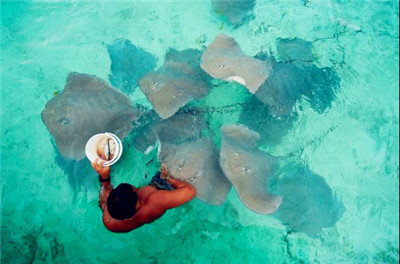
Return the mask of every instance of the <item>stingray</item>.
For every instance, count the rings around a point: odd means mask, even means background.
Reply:
[[[332,190],[323,178],[302,165],[290,163],[283,167],[284,172],[282,177],[272,180],[273,192],[283,197],[282,203],[278,210],[273,214],[285,224],[294,232],[303,232],[313,238],[324,228],[332,226],[341,218],[345,210],[343,205],[332,192]]]
[[[210,78],[203,72],[199,66],[201,52],[197,50],[192,49],[181,51],[170,49],[166,55],[166,59],[164,64],[161,68],[154,72],[149,73],[139,80],[139,84],[141,89],[152,105],[154,110],[161,118],[166,119],[172,116],[182,107],[191,101],[203,98],[208,92]]]
[[[305,63],[305,64],[313,62],[314,58],[312,51],[312,42],[306,41],[302,39],[296,38],[290,39],[279,39],[277,49],[279,55],[280,61],[285,62],[294,62]]]
[[[296,102],[300,97],[304,86],[306,85],[303,71],[294,65],[289,63],[275,63],[272,69],[269,77],[261,86],[255,94],[258,99],[269,107],[271,113],[278,116],[290,115]]]
[[[155,134],[152,129],[154,125],[162,119],[152,110],[145,113],[134,123],[132,132],[133,134],[133,144],[136,149],[146,154],[148,154],[155,146],[157,139]]]
[[[171,62],[180,62],[186,64],[189,70],[202,76],[199,77],[202,78],[207,78],[207,76],[203,74],[203,73],[200,67],[201,52],[200,50],[192,49],[187,49],[180,51],[177,50],[172,48],[169,48],[165,56],[165,61],[166,63]]]
[[[85,145],[89,138],[97,133],[110,132],[115,134],[122,139],[132,130],[132,122],[137,119],[140,114],[138,110],[133,107],[129,98],[120,92],[112,88],[103,80],[97,77],[85,74],[75,73],[70,73],[67,78],[66,85],[61,94],[51,99],[46,105],[41,115],[44,123],[52,135],[61,154],[66,159],[79,160],[85,157]]]
[[[256,93],[256,97],[262,102],[269,107],[270,113],[277,116],[283,116],[290,115],[297,100],[303,96],[309,101],[311,106],[316,112],[321,113],[331,106],[331,102],[335,99],[335,95],[340,89],[340,79],[335,71],[331,67],[320,68],[304,60],[295,60],[295,55],[291,54],[290,62],[277,62],[266,54],[262,52],[254,57],[273,63],[273,67],[269,78],[264,82]],[[297,52],[301,53],[302,45],[296,45]],[[307,52],[307,48],[303,46],[305,54]]]
[[[270,112],[274,115],[279,116],[283,116],[290,115],[297,100],[304,96],[309,102],[313,110],[321,114],[332,105],[332,101],[336,98],[336,94],[340,89],[340,79],[335,71],[331,67],[320,68],[314,65],[306,66],[297,66],[291,63],[275,63],[271,75],[256,93],[256,97],[262,102],[269,107]]]
[[[332,105],[332,101],[336,98],[336,94],[340,89],[340,79],[337,74],[333,69],[328,67],[320,68],[314,65],[304,68],[303,73],[304,71],[305,84],[302,89],[302,93],[309,101],[312,108],[318,113],[322,113]]]
[[[220,205],[225,201],[226,197],[229,192],[231,187],[230,183],[223,174],[218,163],[218,154],[216,149],[211,140],[203,138],[200,139],[179,144],[160,143],[158,157],[161,162],[165,162],[172,176],[178,179],[192,183],[196,190],[196,196],[207,204],[216,205]]]
[[[238,123],[242,124],[246,126],[250,129],[259,133],[261,138],[260,139],[260,143],[270,145],[268,146],[273,146],[279,143],[283,136],[285,136],[290,129],[292,128],[293,124],[297,119],[298,115],[294,112],[290,115],[278,116],[270,111],[269,107],[261,102],[255,95],[245,101],[241,111],[239,117]]]
[[[137,149],[145,153],[154,147],[158,138],[159,142],[165,143],[176,144],[199,139],[201,136],[203,131],[209,127],[205,120],[203,112],[199,111],[201,109],[194,108],[186,109],[184,108],[179,111],[172,117],[164,120],[160,118],[152,111],[152,112],[142,116],[147,119],[142,121],[146,124],[138,127],[134,126],[134,144]]]
[[[212,0],[212,7],[215,12],[222,15],[226,17],[231,24],[235,25],[239,25],[243,23],[250,15],[253,10],[255,4],[255,0]]]
[[[263,61],[245,55],[240,49],[240,48],[233,38],[231,38],[225,35],[219,35],[207,48],[203,53],[201,65],[202,69],[214,78],[221,79],[228,81],[234,81],[244,86],[253,94],[258,90],[261,85],[268,77],[273,64],[267,61]]]
[[[259,134],[250,130],[246,127],[241,125],[226,125],[221,128],[222,137],[220,155],[220,165],[225,175],[234,186],[241,200],[247,207],[255,212],[262,214],[269,214],[274,212],[280,205],[282,200],[282,196],[276,196],[270,193],[268,186],[268,179],[273,176],[277,166],[277,158],[259,150],[257,144],[260,138]]]
[[[196,140],[200,138],[204,130],[208,128],[208,125],[204,117],[204,113],[201,112],[196,109],[190,109],[190,111],[184,111],[176,113],[174,116],[166,120],[162,120],[162,121],[154,125],[153,131],[157,136],[158,140],[162,142],[176,144],[188,141]]]
[[[153,55],[134,45],[128,40],[124,39],[116,39],[112,44],[108,45],[108,51],[111,61],[111,73],[109,76],[110,83],[115,87],[128,94],[133,92],[138,85],[138,80],[147,73],[154,70],[157,61]]]
[[[279,39],[277,51],[280,61],[293,63],[302,72],[304,85],[300,85],[301,92],[310,102],[312,108],[319,113],[322,113],[331,106],[331,103],[335,97],[335,93],[340,89],[340,79],[337,74],[333,69],[328,67],[320,68],[313,64],[314,58],[312,51],[312,43],[298,38],[291,39]],[[293,72],[292,76],[298,76],[294,79],[299,80],[300,75]]]

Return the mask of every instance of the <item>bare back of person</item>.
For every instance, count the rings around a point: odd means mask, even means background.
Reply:
[[[174,189],[172,190],[161,190],[149,185],[139,188],[132,186],[132,190],[137,194],[136,210],[134,214],[131,218],[119,220],[114,218],[111,216],[107,207],[107,199],[113,189],[110,182],[106,182],[102,183],[102,187],[100,193],[100,207],[103,211],[103,223],[111,232],[128,232],[145,224],[151,223],[162,216],[167,210],[181,205],[191,200],[195,196],[196,192],[195,188],[190,184],[173,178],[169,176],[164,163],[161,169],[161,174]],[[109,179],[109,169],[103,169],[99,166],[93,163],[92,166],[99,174]]]
[[[136,207],[136,212],[132,218],[121,220],[116,219],[112,218],[107,209],[107,204],[103,213],[103,223],[110,231],[115,232],[126,232],[148,223],[150,223],[162,216],[166,210],[159,210],[161,209],[157,204],[156,197],[153,195],[159,192],[164,192],[151,186],[144,186],[144,187],[136,189],[136,192],[138,196],[138,201]]]

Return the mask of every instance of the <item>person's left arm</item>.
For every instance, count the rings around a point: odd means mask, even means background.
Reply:
[[[160,174],[161,172],[160,178],[166,180],[166,182],[170,184],[174,189],[168,191],[160,190],[152,195],[152,198],[156,196],[154,203],[158,204],[156,207],[162,213],[169,209],[176,207],[188,202],[194,198],[196,194],[196,190],[194,186],[187,182],[179,180],[174,178],[170,175],[165,163],[161,164]]]
[[[99,205],[103,212],[104,211],[107,201],[107,199],[113,188],[111,183],[110,174],[110,167],[106,166],[107,167],[103,167],[103,162],[98,162],[98,158],[94,163],[90,163],[99,176],[99,180],[101,185],[99,196]]]

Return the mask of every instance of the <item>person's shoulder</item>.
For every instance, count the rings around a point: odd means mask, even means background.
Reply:
[[[165,197],[170,191],[166,190],[158,190],[154,192],[150,195],[149,195],[148,199],[154,202],[155,199],[156,201],[156,199],[161,197]]]
[[[143,203],[137,213],[138,213],[137,217],[141,219],[146,219],[146,221],[152,219],[153,219],[153,221],[161,216],[168,208],[164,205],[163,198],[167,193],[167,191],[163,191],[161,190],[151,194]]]
[[[150,203],[157,208],[164,211],[174,208],[183,204],[189,201],[193,198],[196,193],[194,187],[193,189],[194,191],[191,190],[191,188],[177,188],[179,189],[171,190],[161,190],[155,193],[150,197],[149,198],[149,203]]]
[[[126,223],[128,222],[123,220],[118,220],[113,218],[105,211],[103,214],[103,223],[104,225],[109,231],[114,232],[120,233],[123,232],[128,232],[134,228],[130,226],[130,223]]]
[[[146,206],[150,212],[157,212],[160,211],[156,209],[162,209],[165,201],[165,197],[169,195],[168,191],[164,190],[158,190],[150,195],[146,200]]]

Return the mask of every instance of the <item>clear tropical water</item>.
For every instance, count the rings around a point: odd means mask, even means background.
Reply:
[[[399,162],[398,104],[399,36],[399,1],[341,1],[259,0],[254,7],[254,19],[237,28],[230,26],[212,11],[210,1],[113,1],[29,2],[1,1],[1,263],[7,263],[292,263],[399,263]],[[52,137],[43,123],[40,115],[48,100],[63,89],[66,77],[70,71],[92,74],[107,80],[110,73],[110,60],[106,46],[117,38],[126,38],[156,56],[160,67],[167,48],[172,47],[179,50],[207,45],[221,32],[234,37],[246,54],[255,55],[261,48],[275,51],[277,38],[299,38],[314,42],[313,52],[320,67],[333,67],[341,79],[341,88],[329,109],[320,115],[312,110],[305,99],[297,102],[298,117],[279,143],[267,148],[274,156],[297,152],[296,158],[324,179],[345,207],[345,212],[335,225],[323,229],[313,238],[301,232],[291,232],[278,220],[270,216],[256,214],[245,208],[232,188],[226,202],[220,206],[207,205],[196,199],[186,205],[169,211],[157,221],[126,234],[115,234],[106,230],[101,221],[101,212],[98,207],[98,186],[94,173],[83,169],[83,184],[73,187],[67,175],[74,169],[60,162]],[[113,182],[145,183],[143,175],[153,173],[157,166],[144,166],[150,158],[131,148],[113,169]],[[208,105],[215,107],[228,106],[242,101],[248,92],[238,85],[231,85],[229,96],[224,89],[215,89],[205,98]],[[217,112],[212,125],[216,127],[237,122],[239,113],[233,111]],[[131,97],[134,102],[149,104],[138,89]]]

